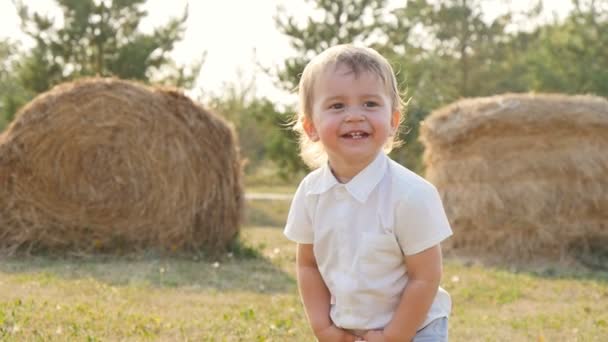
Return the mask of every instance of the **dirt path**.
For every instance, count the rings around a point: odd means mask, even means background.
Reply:
[[[292,199],[293,195],[293,194],[268,193],[246,193],[245,195],[245,199],[250,200],[286,200],[288,201]]]

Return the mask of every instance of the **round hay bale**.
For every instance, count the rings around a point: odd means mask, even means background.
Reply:
[[[462,100],[431,113],[421,126],[421,140],[425,147],[424,160],[427,178],[438,187],[455,233],[448,247],[478,256],[489,256],[509,261],[528,261],[537,257],[562,261],[584,252],[600,253],[608,256],[608,101],[600,97],[529,94],[505,94],[507,95]]]
[[[242,215],[241,167],[235,133],[225,120],[204,110],[178,91],[147,87],[141,84],[114,79],[95,78],[60,85],[37,97],[20,111],[13,122],[0,138],[0,249],[9,253],[24,251],[66,251],[71,253],[106,252],[127,252],[144,249],[157,249],[161,251],[204,251],[210,253],[224,250],[237,234]]]

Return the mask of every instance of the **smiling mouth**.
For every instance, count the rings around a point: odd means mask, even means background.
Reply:
[[[360,131],[354,131],[356,132],[351,132],[341,135],[342,138],[353,139],[357,140],[358,139],[363,139],[369,137],[370,134]]]

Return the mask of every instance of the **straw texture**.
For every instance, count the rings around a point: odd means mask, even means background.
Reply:
[[[0,249],[6,253],[41,251],[56,251],[74,253],[129,251],[151,248],[167,251],[217,251],[225,249],[238,232],[242,209],[241,168],[236,138],[232,128],[221,118],[206,111],[178,91],[147,87],[137,83],[113,79],[94,78],[60,85],[37,97],[20,111],[13,122],[0,137]]]
[[[490,254],[508,261],[529,260],[540,256],[561,260],[583,253],[600,253],[608,256],[608,101],[600,97],[545,94],[507,94],[493,97],[462,100],[432,113],[421,125],[421,140],[425,146],[426,177],[438,187],[455,233],[448,247],[479,255]]]

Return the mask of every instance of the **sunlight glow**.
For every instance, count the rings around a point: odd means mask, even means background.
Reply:
[[[280,103],[286,104],[294,101],[293,95],[276,89],[271,78],[260,70],[256,63],[267,68],[275,68],[286,58],[293,54],[286,37],[282,36],[275,28],[274,16],[279,5],[286,7],[287,12],[303,17],[310,12],[306,3],[302,1],[262,0],[257,1],[235,0],[212,1],[164,0],[149,0],[146,5],[149,15],[142,23],[142,29],[149,30],[173,17],[181,16],[187,4],[189,11],[189,16],[184,40],[177,45],[172,57],[180,64],[188,64],[201,57],[206,51],[207,56],[198,81],[198,93],[209,94],[219,94],[225,84],[255,82],[257,95],[266,96]],[[20,31],[18,16],[15,9],[10,1],[0,1],[0,13],[4,13],[0,22],[0,37],[23,42],[23,47],[28,48],[34,43]],[[530,0],[497,1],[490,1],[484,9],[490,15],[497,15],[504,11],[509,4],[515,9],[521,10],[531,5]],[[570,0],[544,0],[546,15],[550,16],[554,13],[559,16],[565,15],[571,7]],[[60,19],[61,15],[53,0],[38,0],[35,7],[36,11]]]

